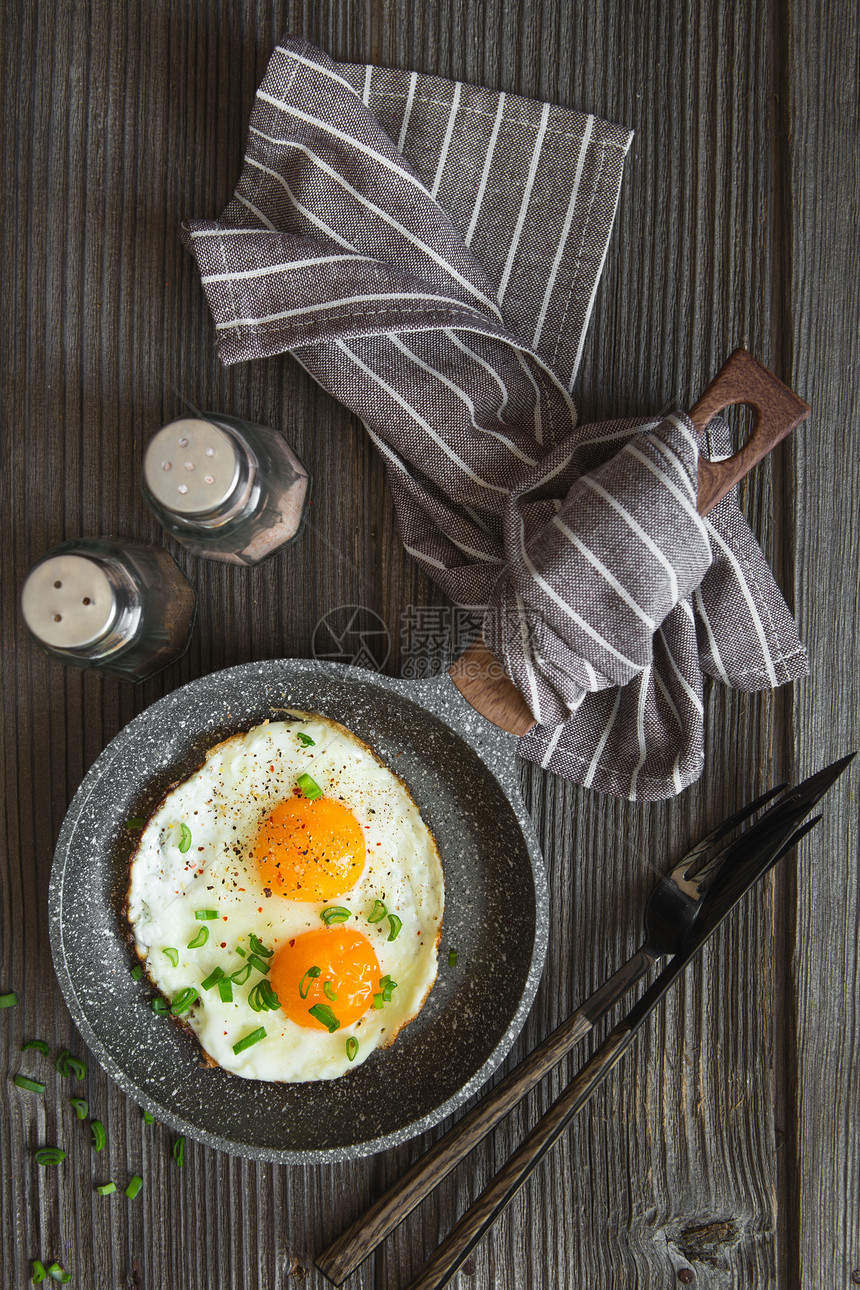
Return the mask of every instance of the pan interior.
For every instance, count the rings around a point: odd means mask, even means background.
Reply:
[[[58,846],[52,883],[52,934],[57,971],[76,1020],[99,1057],[126,1090],[196,1136],[233,1151],[276,1159],[336,1158],[404,1140],[446,1113],[497,1051],[522,1023],[522,999],[532,967],[536,930],[536,892],[532,861],[520,823],[500,784],[469,744],[423,707],[377,680],[335,679],[324,669],[299,671],[271,664],[244,667],[200,679],[155,704],[121,732],[93,767],[73,803]],[[359,736],[406,782],[438,844],[445,874],[446,902],[437,981],[423,1010],[389,1049],[376,1051],[364,1064],[337,1080],[300,1084],[261,1083],[203,1067],[195,1039],[151,1013],[149,988],[130,977],[133,957],[121,911],[134,835],[124,826],[128,818],[147,815],[170,785],[190,773],[213,743],[267,719],[279,720],[279,706],[316,711],[340,721]],[[456,967],[447,963],[450,949],[457,950]]]

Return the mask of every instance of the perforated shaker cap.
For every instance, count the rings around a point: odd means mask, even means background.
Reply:
[[[153,436],[146,449],[143,466],[145,485],[155,501],[165,509],[183,515],[206,514],[221,507],[236,489],[240,472],[240,457],[233,440],[213,422],[197,418],[184,418],[169,423]]]
[[[110,630],[119,611],[113,585],[99,562],[85,556],[71,553],[51,557],[37,565],[30,571],[22,589],[21,608],[25,623],[36,638],[48,646],[69,649],[81,648],[96,642]]]

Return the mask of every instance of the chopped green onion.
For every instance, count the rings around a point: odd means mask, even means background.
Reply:
[[[34,1158],[37,1164],[41,1166],[54,1165],[61,1163],[66,1157],[65,1151],[57,1147],[47,1147],[37,1150],[34,1154]]]
[[[297,737],[304,747],[315,746],[315,741],[304,732],[297,732]]]
[[[183,854],[187,853],[191,847],[192,837],[189,827],[184,822],[180,824],[181,835],[178,850]]]
[[[184,1161],[185,1135],[180,1135],[174,1144],[172,1151],[173,1157],[178,1167],[183,1167]]]
[[[390,980],[387,983],[383,985],[382,992],[383,999],[386,1003],[391,1001],[393,990],[397,988],[397,983]]]
[[[80,1060],[70,1055],[67,1049],[63,1049],[57,1060],[56,1066],[59,1073],[62,1077],[67,1078],[83,1079],[86,1074],[86,1065]]]
[[[454,950],[450,950],[448,956],[448,963],[450,967],[454,967],[457,965],[458,957],[458,953]]]
[[[58,1262],[54,1261],[47,1267],[47,1273],[56,1281],[65,1284],[71,1280],[72,1274],[62,1268]]]
[[[46,1085],[23,1075],[17,1074],[14,1079],[14,1084],[23,1090],[41,1094],[45,1092]]]
[[[126,822],[126,828],[130,831],[137,831],[142,829],[146,823],[145,818],[141,817],[131,817]]]
[[[327,998],[332,1001],[335,1001],[338,997],[330,981],[326,981],[323,985],[323,991]]]
[[[250,943],[252,951],[257,954],[266,957],[272,957],[274,951],[265,947],[259,939],[252,932],[250,935]]]
[[[180,991],[171,1004],[170,1011],[172,1015],[177,1016],[187,1012],[198,996],[198,992],[196,988],[192,987],[188,987]]]
[[[83,1120],[87,1117],[89,1108],[86,1100],[79,1098],[70,1098],[71,1104],[75,1110],[78,1119]]]
[[[263,979],[251,990],[248,996],[249,1005],[256,1012],[268,1010],[275,1010],[280,1007],[280,1003],[268,979]]]
[[[349,1036],[346,1041],[346,1053],[349,1061],[353,1062],[358,1052],[359,1046],[357,1039],[353,1036]]]
[[[143,1184],[143,1180],[141,1176],[134,1174],[131,1178],[125,1190],[125,1196],[133,1200],[139,1192]]]
[[[218,981],[218,988],[221,1002],[233,1002],[233,981],[228,977],[224,977]]]
[[[237,954],[244,958],[247,954],[246,950],[240,946],[236,946],[235,951]]]
[[[242,985],[246,983],[250,976],[252,970],[250,964],[247,964],[232,974],[231,979],[235,984]]]
[[[303,794],[309,800],[315,800],[323,795],[323,791],[310,775],[306,773],[301,773],[297,779],[297,783]]]
[[[95,1191],[101,1196],[105,1196],[113,1194],[117,1189],[115,1183],[111,1181],[106,1184],[96,1186]]]
[[[373,1007],[378,1010],[382,1008],[384,1004],[384,998],[382,993],[375,993],[373,996]]]
[[[266,1031],[264,1027],[260,1027],[245,1036],[233,1046],[234,1053],[238,1055],[261,1040],[266,1036]]]
[[[209,935],[209,927],[203,926],[187,945],[188,949],[201,947],[208,941]]]
[[[38,1258],[31,1261],[32,1274],[31,1279],[32,1284],[40,1284],[45,1278],[46,1274],[46,1270],[42,1262]]]
[[[340,1027],[340,1023],[329,1006],[325,1004],[317,1004],[308,1009],[309,1013],[313,1016],[332,1033]]]
[[[380,922],[385,916],[387,912],[386,907],[381,900],[376,899],[372,908],[370,915],[368,915],[368,922],[372,924]]]
[[[299,994],[302,999],[306,999],[310,990],[311,980],[318,978],[321,974],[321,968],[318,966],[312,966],[304,975],[301,980],[299,987]],[[305,982],[309,983],[305,987]]]
[[[220,966],[216,966],[210,975],[203,980],[201,988],[205,990],[211,989],[219,982],[224,979],[225,975],[224,971]]]
[[[168,947],[163,949],[163,953],[169,960],[174,967],[178,967],[179,955],[178,950],[173,947]]]
[[[93,1140],[93,1145],[96,1152],[100,1152],[106,1144],[106,1133],[103,1125],[101,1121],[95,1119],[90,1122],[91,1133]]]
[[[131,970],[131,975],[132,979],[139,981],[143,979],[144,973],[143,967],[140,965],[135,965]]]
[[[340,906],[329,906],[321,911],[320,916],[326,926],[343,923],[351,917],[351,913],[347,908]]]
[[[247,960],[247,965],[254,967],[263,974],[267,974],[270,970],[270,964],[255,954],[249,954]]]
[[[145,1124],[150,1125],[155,1123],[155,1118],[152,1114],[147,1111],[144,1111],[143,1116],[143,1120]]]
[[[152,1011],[158,1015],[165,1015],[168,1010],[168,1004],[162,997],[155,997],[152,1002]]]
[[[33,1049],[37,1050],[47,1057],[50,1052],[50,1045],[45,1041],[36,1039],[25,1042],[22,1046],[21,1052]]]
[[[201,909],[195,911],[195,918],[199,921],[209,921],[216,920],[219,916],[219,911],[216,909]]]
[[[0,995],[0,1008],[6,1008],[14,1006],[18,1003],[17,993],[12,992]]]
[[[398,916],[391,914],[387,915],[390,926],[390,932],[387,939],[389,942],[396,939],[402,927],[402,921]]]

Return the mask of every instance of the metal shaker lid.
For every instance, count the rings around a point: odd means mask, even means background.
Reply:
[[[49,558],[36,565],[27,576],[22,590],[21,607],[26,625],[36,638],[48,646],[69,649],[85,647],[99,640],[110,630],[119,611],[114,587],[100,563],[86,556],[75,554],[61,554]]]
[[[197,418],[183,418],[170,423],[157,432],[148,443],[144,457],[143,470],[145,486],[155,501],[165,509],[183,515],[206,514],[222,506],[236,490],[240,473],[240,456],[233,439],[213,422]]]

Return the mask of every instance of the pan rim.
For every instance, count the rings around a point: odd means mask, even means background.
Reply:
[[[392,678],[356,667],[328,661],[286,658],[245,663],[198,677],[150,704],[119,731],[96,758],[71,800],[55,846],[49,889],[50,943],[55,974],[75,1024],[102,1067],[128,1096],[164,1124],[204,1144],[243,1158],[286,1164],[333,1163],[372,1155],[403,1143],[437,1125],[479,1090],[503,1061],[522,1029],[541,979],[548,943],[548,891],[543,861],[533,825],[521,797],[516,775],[515,739],[490,726],[465,701],[446,675],[419,682]],[[475,753],[499,785],[513,811],[530,861],[535,903],[535,926],[531,957],[523,991],[503,1035],[478,1070],[445,1101],[393,1131],[353,1143],[328,1147],[287,1149],[244,1143],[187,1121],[151,1097],[129,1076],[94,1030],[76,987],[64,938],[63,903],[67,863],[75,833],[91,797],[114,761],[126,751],[141,727],[161,705],[174,704],[183,692],[194,691],[218,678],[239,681],[315,674],[340,682],[360,683],[392,692],[434,716]],[[499,741],[508,740],[509,756],[499,760]],[[482,748],[489,734],[492,738],[492,761]]]

